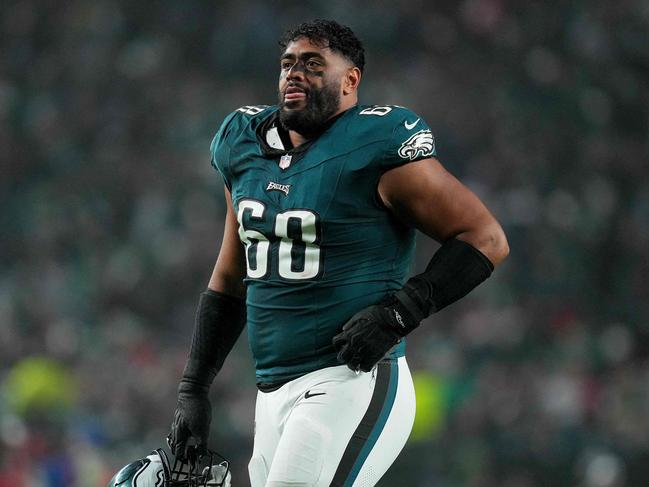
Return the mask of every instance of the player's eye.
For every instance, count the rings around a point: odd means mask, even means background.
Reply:
[[[295,64],[289,61],[282,61],[280,65],[282,70],[288,70]]]
[[[319,69],[323,66],[322,65],[320,62],[313,60],[309,60],[308,62],[307,60],[306,66],[308,69],[313,70]]]

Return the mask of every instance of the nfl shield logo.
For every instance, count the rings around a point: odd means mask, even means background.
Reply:
[[[280,157],[279,166],[281,169],[285,169],[289,167],[291,162],[292,156],[287,154],[284,155]]]

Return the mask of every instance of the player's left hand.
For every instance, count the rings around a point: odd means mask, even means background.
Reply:
[[[197,458],[207,452],[207,443],[211,420],[211,405],[207,393],[207,387],[195,385],[190,381],[184,379],[179,383],[177,405],[167,441],[172,453],[180,460],[184,462],[188,461],[195,462]]]
[[[361,370],[368,373],[380,359],[381,360],[390,349],[401,340],[405,333],[403,313],[387,303],[370,306],[362,310],[353,316],[343,327],[342,332],[333,338],[333,345],[338,353],[337,358],[339,362],[347,364],[349,368],[355,371]]]

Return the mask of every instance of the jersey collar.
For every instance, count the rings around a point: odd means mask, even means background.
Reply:
[[[308,150],[319,138],[326,131],[340,118],[349,110],[344,111],[328,120],[323,126],[316,136],[308,140],[297,147],[293,147],[288,132],[281,125],[279,121],[279,109],[274,112],[259,125],[256,131],[256,135],[260,145],[264,157],[275,159],[287,154],[292,156],[294,163],[301,159]],[[279,148],[280,144],[283,148]]]

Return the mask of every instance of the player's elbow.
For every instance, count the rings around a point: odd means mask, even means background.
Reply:
[[[457,235],[456,237],[470,244],[482,253],[496,266],[500,264],[505,259],[509,253],[509,245],[504,231],[498,222],[494,219],[490,219],[490,221],[482,224],[471,230]]]
[[[485,248],[485,254],[495,266],[499,265],[509,254],[510,248],[504,231],[498,222],[494,221],[489,227],[485,233],[483,244]]]

